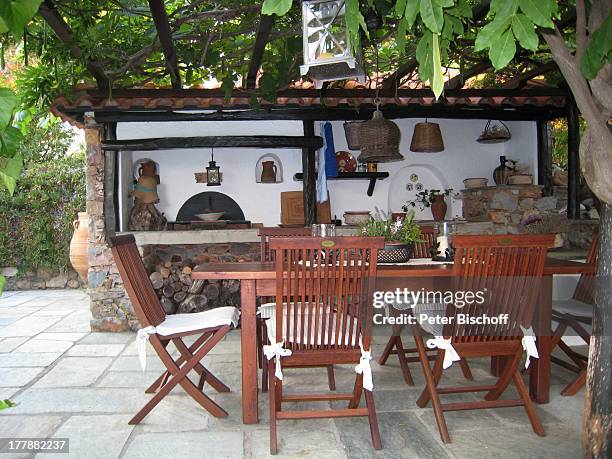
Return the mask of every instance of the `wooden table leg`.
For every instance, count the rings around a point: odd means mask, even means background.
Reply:
[[[256,307],[255,280],[241,280],[241,344],[242,366],[242,398],[243,424],[255,424],[259,422],[258,415],[258,379],[256,349]]]
[[[537,336],[536,341],[539,357],[538,359],[532,359],[530,365],[530,396],[538,403],[549,403],[551,360],[551,350],[552,294],[552,275],[548,276],[543,276],[538,300],[535,313],[533,329]]]

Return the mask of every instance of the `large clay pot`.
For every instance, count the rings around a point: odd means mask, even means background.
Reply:
[[[78,212],[78,219],[73,222],[74,232],[70,244],[70,249],[69,256],[72,266],[79,275],[83,283],[87,284],[88,262],[88,246],[89,224],[89,218],[87,212]]]
[[[447,205],[445,201],[445,195],[435,195],[431,204],[431,209],[433,217],[435,221],[443,221],[445,217],[447,210]]]
[[[274,161],[262,161],[262,166],[261,183],[276,183],[277,179],[277,167]]]
[[[500,156],[500,165],[494,169],[493,174],[494,180],[497,185],[504,185],[508,184],[508,179],[512,170],[513,169],[506,165],[507,161],[505,156]]]

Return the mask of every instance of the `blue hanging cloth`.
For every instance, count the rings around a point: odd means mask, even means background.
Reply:
[[[318,160],[317,181],[316,186],[317,190],[317,194],[316,199],[317,203],[322,203],[328,200],[327,177],[326,176],[326,153],[325,134],[324,123],[320,123],[319,127],[321,136],[324,140],[324,144],[322,148],[318,152]]]
[[[332,127],[331,123],[328,121],[323,124],[325,161],[325,169],[327,177],[338,177],[338,169],[336,159]]]

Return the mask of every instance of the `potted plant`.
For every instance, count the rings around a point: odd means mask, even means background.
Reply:
[[[414,221],[414,211],[409,211],[404,218],[392,219],[383,214],[381,219],[380,212],[377,219],[372,219],[360,226],[360,234],[373,237],[385,237],[385,249],[378,252],[377,263],[401,263],[406,262],[411,258],[415,242],[420,242],[421,231],[419,226]]]
[[[446,196],[449,196],[453,189],[449,189],[441,190],[435,189],[427,190],[427,189],[417,192],[415,198],[406,202],[401,208],[406,212],[410,207],[414,208],[418,205],[421,211],[427,208],[431,208],[432,214],[435,221],[443,221],[448,207],[445,201]]]

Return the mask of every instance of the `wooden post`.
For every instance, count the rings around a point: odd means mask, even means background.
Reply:
[[[567,109],[568,143],[568,199],[567,216],[571,219],[580,219],[580,170],[579,147],[580,140],[579,125],[579,117],[577,108],[574,101],[571,97],[568,102]]]
[[[305,223],[307,227],[317,222],[316,217],[316,179],[315,156],[315,148],[303,148],[302,151],[303,186]],[[314,121],[307,120],[303,122],[304,137],[310,137],[314,136]]]
[[[552,134],[549,122],[543,120],[537,121],[537,142],[538,164],[538,184],[543,186],[543,196],[551,196],[553,191],[552,186]]]
[[[595,288],[592,333],[589,350],[589,354],[585,400],[583,431],[583,458],[608,458],[612,452],[612,425],[610,411],[610,402],[612,398],[612,204],[602,203],[601,210],[597,279]]]
[[[104,234],[106,243],[110,246],[110,238],[115,236],[117,223],[116,207],[115,203],[116,199],[115,186],[115,182],[117,158],[117,151],[104,151],[104,199],[103,203],[104,221]],[[103,135],[105,140],[116,140],[116,123],[104,123]]]

